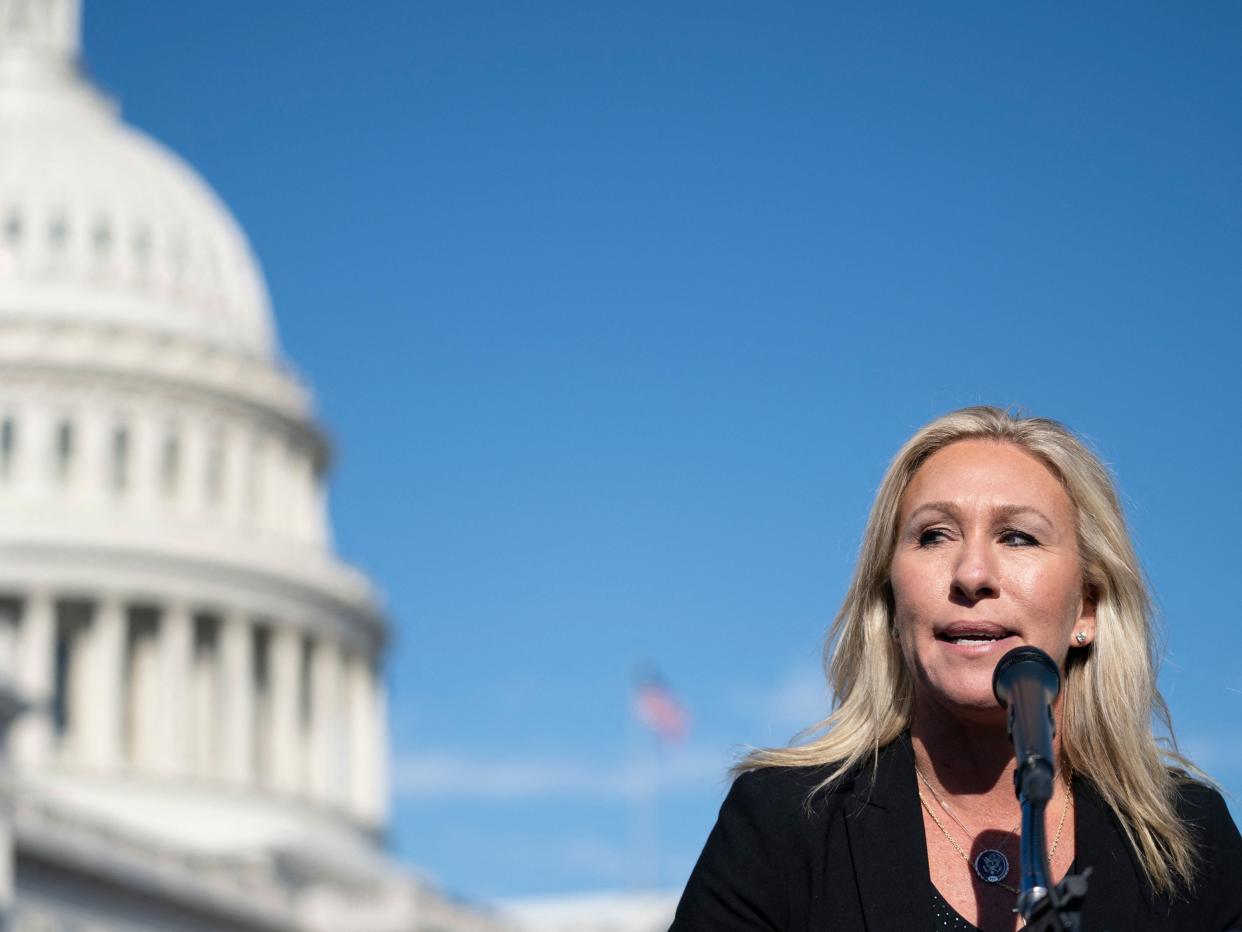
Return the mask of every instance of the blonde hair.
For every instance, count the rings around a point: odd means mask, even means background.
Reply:
[[[886,472],[871,511],[851,585],[829,633],[824,660],[835,703],[828,717],[799,736],[804,742],[787,748],[755,750],[738,765],[738,772],[768,766],[829,766],[829,773],[818,789],[830,786],[869,756],[877,761],[880,748],[896,740],[911,724],[914,686],[898,643],[890,635],[893,611],[889,572],[897,537],[898,514],[902,496],[917,471],[932,454],[957,441],[976,438],[1015,444],[1042,461],[1061,482],[1074,506],[1084,585],[1096,601],[1096,636],[1091,646],[1070,650],[1062,689],[1061,748],[1062,762],[1087,779],[1119,819],[1155,891],[1163,893],[1190,886],[1195,864],[1193,840],[1174,809],[1178,781],[1186,779],[1185,769],[1202,774],[1177,752],[1167,707],[1157,688],[1154,633],[1148,592],[1109,471],[1081,440],[1055,420],[1023,416],[988,405],[952,411],[921,428],[899,451]],[[1151,726],[1153,715],[1168,733],[1167,741],[1158,743]]]

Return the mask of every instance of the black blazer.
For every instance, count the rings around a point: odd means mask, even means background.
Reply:
[[[881,751],[873,785],[867,764],[806,806],[809,791],[827,774],[825,768],[771,768],[745,773],[733,785],[681,899],[670,932],[856,932],[932,932],[934,925],[925,837],[909,738],[904,736]],[[1154,897],[1118,822],[1084,778],[1074,781],[1076,867],[1094,867],[1082,916],[1083,932],[1207,932],[1242,928],[1242,840],[1218,792],[1196,783],[1184,787],[1179,804],[1181,816],[1194,826],[1202,848],[1202,867],[1194,893],[1173,898]]]

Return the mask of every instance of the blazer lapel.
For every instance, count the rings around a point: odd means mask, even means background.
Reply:
[[[861,764],[854,779],[854,786],[845,800],[845,826],[866,928],[870,932],[889,932],[896,929],[931,930],[934,922],[931,904],[930,876],[909,738],[904,735],[881,752],[873,784],[868,763]]]

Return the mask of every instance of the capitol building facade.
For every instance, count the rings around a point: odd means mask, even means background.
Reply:
[[[490,914],[454,901],[386,856],[380,843],[386,820],[386,713],[381,667],[387,624],[369,580],[335,556],[324,496],[330,452],[306,387],[280,358],[263,277],[241,229],[204,181],[176,155],[121,121],[117,105],[94,89],[79,68],[81,0],[0,0],[0,721],[9,727],[0,791],[0,910],[13,931],[69,930],[488,930],[502,927]]]

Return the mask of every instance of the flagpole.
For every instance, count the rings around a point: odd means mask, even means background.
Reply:
[[[643,880],[642,874],[643,850],[641,825],[642,797],[641,749],[640,742],[642,736],[640,724],[632,709],[627,717],[627,768],[629,777],[627,797],[628,801],[628,818],[627,833],[629,837],[630,857],[631,861],[629,873],[631,889],[636,892],[641,888]]]
[[[658,890],[660,877],[659,774],[660,754],[656,736],[648,734],[646,742],[648,765],[645,769],[645,792],[643,796],[647,846],[646,863],[649,867],[647,881],[647,889]]]
[[[660,861],[660,776],[665,757],[661,752],[668,744],[681,741],[685,736],[689,719],[687,712],[660,677],[652,671],[641,672],[635,678],[630,730],[632,793],[631,828],[636,865],[635,874],[639,879],[639,886],[654,890],[659,889],[661,880]]]
[[[660,850],[657,736],[647,733],[635,717],[631,716],[628,725],[629,813],[629,830],[632,864],[630,884],[635,892],[658,888]]]

